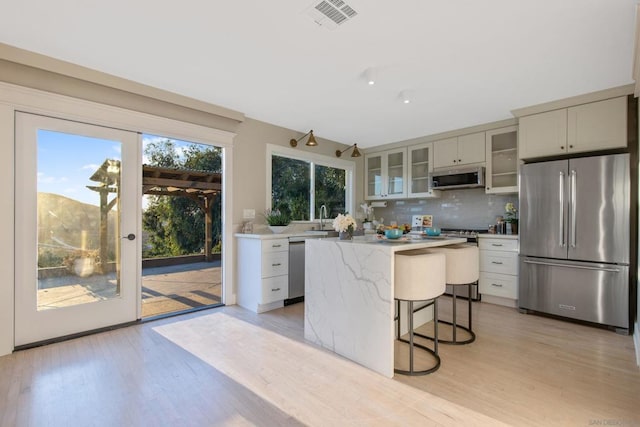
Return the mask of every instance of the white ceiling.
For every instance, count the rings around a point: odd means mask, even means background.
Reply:
[[[398,1],[350,0],[346,2],[359,14],[333,31],[318,25],[305,13],[312,2],[305,0],[245,1],[189,0],[178,1],[136,0],[22,0],[3,2],[0,15],[1,42],[242,112],[252,118],[304,132],[312,128],[317,136],[365,148],[512,117],[512,109],[631,83],[635,0],[402,0]],[[368,86],[362,73],[371,66],[377,71],[376,85]],[[404,105],[398,96],[406,90],[413,102]]]

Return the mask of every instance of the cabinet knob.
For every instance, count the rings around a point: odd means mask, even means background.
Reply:
[[[458,158],[458,162],[461,162],[463,160],[459,159]]]
[[[569,145],[569,148],[573,148],[573,145]]]
[[[490,190],[490,187],[486,187],[486,190]]]
[[[563,151],[565,147],[563,146],[560,147]]]

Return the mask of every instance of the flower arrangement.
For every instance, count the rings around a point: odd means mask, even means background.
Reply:
[[[282,213],[277,209],[266,209],[264,215],[265,219],[268,225],[273,226],[284,226],[288,225],[290,221],[287,215]]]
[[[346,233],[350,236],[352,236],[356,226],[356,222],[354,218],[349,214],[343,215],[344,214],[339,214],[333,221],[332,225],[334,230],[342,233]]]
[[[505,221],[509,223],[516,223],[518,222],[517,215],[517,209],[513,203],[512,202],[508,202],[505,206],[505,212],[506,210],[505,218],[506,216]]]

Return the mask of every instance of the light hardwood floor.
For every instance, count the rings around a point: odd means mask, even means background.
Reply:
[[[301,425],[295,418],[268,403],[256,394],[153,331],[158,326],[206,315],[210,310],[147,323],[19,352],[0,358],[0,426],[78,426],[171,425]],[[443,398],[512,425],[613,425],[640,425],[640,373],[636,365],[632,339],[608,331],[531,315],[523,315],[512,309],[481,303],[474,306],[474,328],[478,336],[475,343],[465,346],[440,346],[442,366],[436,373],[422,377],[395,376],[395,380]],[[297,341],[303,341],[303,303],[259,315],[235,306],[214,309]],[[441,312],[445,317],[450,301],[441,302]],[[234,346],[233,341],[219,344]]]

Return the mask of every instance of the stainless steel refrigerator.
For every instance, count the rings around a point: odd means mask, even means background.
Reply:
[[[520,217],[519,308],[529,310],[605,325],[621,333],[628,333],[629,327],[630,199],[629,154],[617,154],[528,164],[522,165],[520,179]]]

